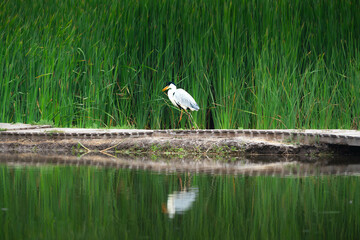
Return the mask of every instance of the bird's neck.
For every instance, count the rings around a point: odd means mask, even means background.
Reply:
[[[172,88],[170,90],[169,88],[168,95],[172,94],[171,95],[175,92],[176,89]]]

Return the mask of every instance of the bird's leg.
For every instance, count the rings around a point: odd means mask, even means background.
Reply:
[[[191,177],[192,177],[189,171],[188,174],[188,178],[187,187],[190,188],[191,181]]]
[[[191,114],[186,110],[184,109],[188,116],[192,126],[192,129],[194,129],[194,126]],[[195,123],[197,130],[198,128],[198,127],[196,123]]]
[[[180,125],[180,123],[182,118],[183,112],[181,108],[181,113],[180,118],[178,124],[179,127]]]
[[[190,121],[193,128],[193,126],[192,120],[189,114],[186,109],[184,109],[189,118]]]
[[[183,191],[183,187],[181,175],[179,173],[178,176],[180,187],[180,191]]]

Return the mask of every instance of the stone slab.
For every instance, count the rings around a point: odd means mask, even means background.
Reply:
[[[34,144],[49,140],[55,141],[66,140],[78,141],[79,140],[99,140],[110,141],[129,138],[137,139],[136,142],[141,143],[142,139],[147,139],[146,142],[150,138],[157,142],[162,141],[169,143],[181,141],[185,143],[201,142],[193,140],[223,142],[239,142],[252,143],[256,141],[260,144],[263,142],[275,146],[279,144],[287,145],[295,145],[302,144],[312,146],[319,144],[330,144],[344,146],[353,146],[360,147],[360,131],[356,130],[347,130],[333,129],[329,130],[313,129],[304,130],[294,129],[214,129],[180,130],[174,130],[170,129],[166,130],[128,129],[96,129],[74,128],[54,128],[48,125],[12,124],[4,123],[0,123],[0,143],[13,142],[29,141]]]
[[[3,131],[14,131],[25,130],[38,129],[51,128],[51,125],[35,125],[19,123],[0,123],[0,129]]]

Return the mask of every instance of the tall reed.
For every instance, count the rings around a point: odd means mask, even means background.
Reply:
[[[358,129],[360,124],[360,60],[359,50],[360,40],[360,3],[356,1],[329,1],[291,0],[269,1],[162,0],[122,1],[106,0],[74,1],[70,0],[56,1],[4,0],[0,5],[0,122],[52,122],[57,126],[102,127],[173,128],[190,126],[184,119],[178,126],[179,111],[173,108],[161,90],[169,81],[173,81],[193,95],[201,109],[192,115],[200,128],[351,128]]]

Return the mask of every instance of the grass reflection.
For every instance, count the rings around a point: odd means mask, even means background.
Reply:
[[[354,239],[359,237],[359,177],[351,176],[277,177],[263,176],[200,175],[194,174],[189,179],[188,174],[158,174],[147,171],[135,171],[124,169],[64,166],[28,167],[12,167],[0,164],[0,239],[85,239],[138,239],[143,238],[156,239],[240,239],[301,239],[305,238]],[[183,190],[180,179],[192,181],[187,183],[189,188],[194,187],[198,188],[198,194],[190,209],[180,215],[175,215],[172,219],[163,212],[162,205],[167,203],[169,194]]]

